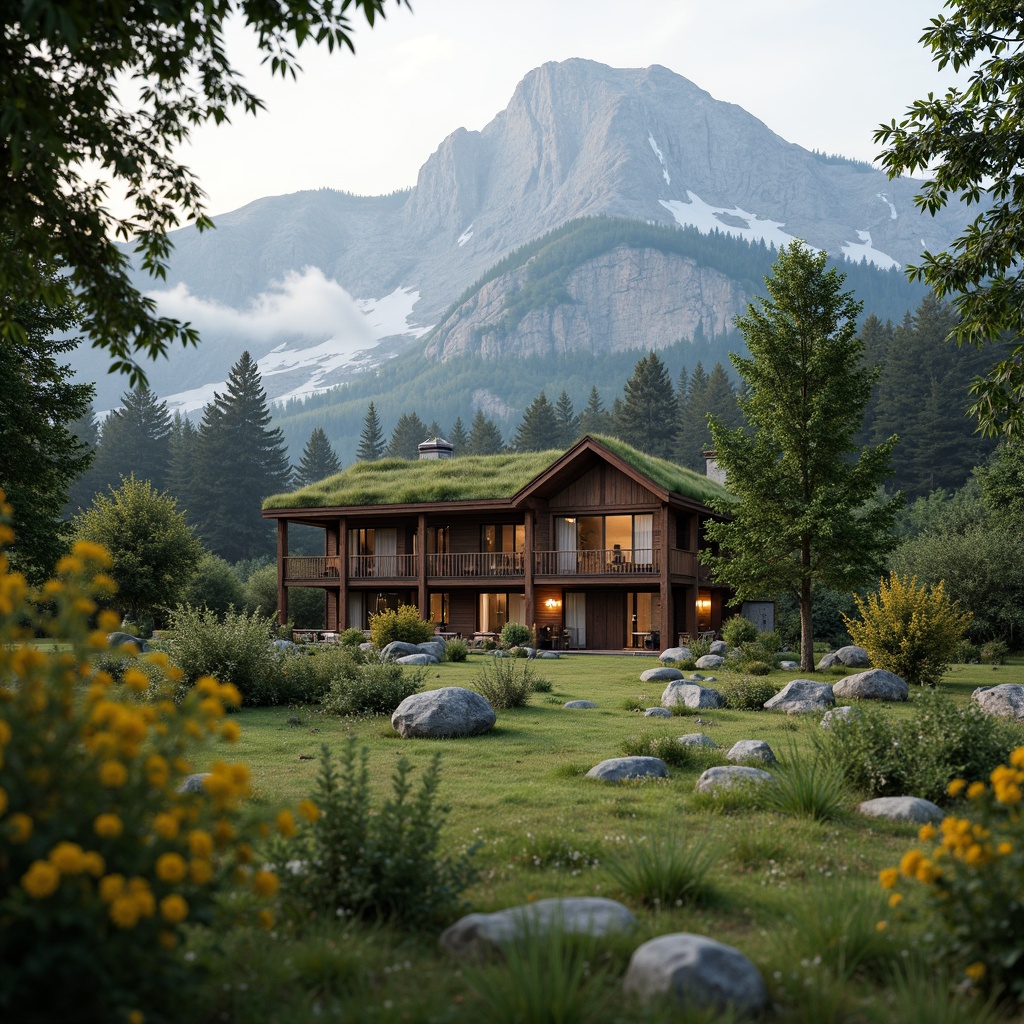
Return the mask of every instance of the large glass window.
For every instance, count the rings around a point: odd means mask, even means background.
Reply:
[[[443,630],[446,628],[449,622],[450,594],[447,592],[435,592],[430,595],[430,619],[437,627]]]
[[[631,592],[626,594],[627,600],[627,631],[631,646],[639,648],[647,647],[658,650],[660,643],[660,594],[647,592]]]
[[[487,524],[482,527],[482,551],[490,553],[495,552],[519,552],[525,549],[525,526],[521,524]]]
[[[556,549],[561,552],[595,552],[590,556],[582,556],[578,561],[579,569],[573,568],[568,559],[559,558],[559,571],[602,571],[606,564],[640,563],[649,566],[653,561],[653,515],[649,514],[632,515],[561,517],[555,519]]]
[[[479,598],[479,608],[478,619],[480,632],[499,633],[506,622],[525,624],[525,596],[521,593],[482,593]]]

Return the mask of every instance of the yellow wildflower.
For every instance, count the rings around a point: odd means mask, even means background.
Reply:
[[[187,871],[187,866],[183,857],[179,853],[169,852],[161,855],[157,858],[155,869],[157,877],[162,881],[169,883],[177,883],[185,878]]]
[[[174,839],[178,835],[179,829],[179,823],[178,819],[174,814],[167,812],[163,812],[156,815],[153,822],[153,830],[159,837],[168,840]]]
[[[895,868],[887,868],[879,872],[879,879],[881,886],[885,889],[891,889],[895,887],[899,876],[899,870]]]
[[[252,881],[253,887],[257,894],[263,898],[267,898],[275,895],[278,890],[280,882],[276,874],[267,870],[261,869],[254,873]]]
[[[86,872],[97,878],[103,875],[105,868],[105,862],[102,856],[96,851],[86,851],[83,855],[83,865]]]
[[[0,746],[6,745],[12,739],[12,728],[6,720],[0,719]]]
[[[1012,843],[1008,841],[1003,841],[998,844],[996,852],[1000,855],[1003,856],[1009,855],[1013,849]]]
[[[33,822],[30,816],[21,812],[12,815],[8,818],[7,823],[10,833],[9,838],[12,843],[20,844],[25,842],[31,837],[33,829]]]
[[[895,892],[890,895],[888,901],[888,905],[893,908],[897,907],[902,902],[903,898],[902,893]]]
[[[900,866],[900,872],[906,877],[914,877],[920,864],[924,859],[920,851],[916,850],[910,850],[905,853],[901,859]]]
[[[297,807],[298,813],[306,820],[311,823],[315,822],[320,817],[320,810],[316,804],[311,800],[307,798],[300,801]]]
[[[135,1009],[128,1014],[128,1024],[144,1024],[145,1020],[145,1017],[141,1010]]]
[[[1009,762],[1013,767],[1020,769],[1024,769],[1024,746],[1016,748],[1010,755]]]
[[[930,823],[925,823],[919,830],[918,837],[920,841],[925,842],[929,841],[935,837],[937,833],[935,827]]]
[[[123,678],[123,682],[128,688],[134,692],[141,693],[146,691],[149,687],[149,681],[145,674],[139,670],[134,668],[130,668],[125,671]]]
[[[99,887],[99,892],[101,899],[105,902],[111,902],[123,893],[125,889],[125,880],[123,876],[119,874],[112,874],[104,877],[100,880]]]
[[[221,730],[221,736],[226,742],[233,743],[237,742],[241,731],[240,726],[235,722],[230,720],[223,723]]]
[[[123,831],[123,824],[120,818],[115,813],[104,813],[97,816],[94,820],[93,828],[95,833],[102,838],[117,838]]]
[[[55,892],[60,883],[60,873],[56,866],[48,862],[37,860],[30,867],[26,873],[22,876],[20,884],[27,894],[34,899],[43,899]]]
[[[78,874],[85,870],[84,853],[80,845],[65,840],[55,845],[48,856],[49,861],[63,874]]]
[[[172,923],[178,923],[184,920],[188,915],[189,909],[187,901],[180,894],[171,894],[160,900],[160,911],[163,918]]]
[[[159,754],[151,754],[146,761],[146,772],[149,783],[156,788],[163,787],[168,781],[170,769],[167,760]]]
[[[138,906],[135,899],[130,894],[123,894],[118,896],[111,902],[108,913],[111,920],[117,927],[124,929],[133,928],[137,923],[140,915]]]
[[[276,825],[280,834],[285,837],[293,837],[297,831],[293,815],[288,809],[283,809],[276,815]]]
[[[207,858],[212,856],[214,846],[212,837],[208,832],[201,830],[192,830],[188,836],[188,841],[190,852],[194,857]]]
[[[974,982],[979,982],[986,972],[986,965],[980,961],[976,961],[968,966],[964,971]]]
[[[124,785],[127,781],[127,770],[121,762],[112,760],[102,762],[99,771],[99,777],[102,784],[107,787],[114,788],[118,788]]]
[[[77,540],[73,545],[71,551],[72,556],[85,561],[97,563],[100,567],[109,568],[112,564],[112,559],[107,550],[100,544],[87,540]]]
[[[970,784],[967,789],[966,795],[969,800],[975,800],[983,796],[986,790],[986,786],[983,782],[977,781]]]
[[[194,858],[189,861],[189,876],[192,882],[199,885],[204,885],[209,884],[212,880],[214,872],[212,863],[208,860]]]
[[[967,785],[966,780],[958,778],[951,781],[947,787],[947,792],[949,796],[956,798],[963,792]]]
[[[274,915],[269,909],[263,909],[258,912],[257,919],[259,926],[267,930],[273,927],[274,923]]]
[[[879,920],[876,925],[876,931],[881,932],[885,931],[887,927],[887,921],[883,920]]]

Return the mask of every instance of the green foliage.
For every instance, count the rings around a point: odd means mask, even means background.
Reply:
[[[744,675],[737,679],[728,679],[714,684],[726,701],[726,705],[729,709],[752,711],[762,711],[764,703],[776,695],[777,689],[776,685],[768,680],[749,678],[759,673],[752,671],[752,666],[746,665],[746,671],[751,675]]]
[[[200,559],[193,573],[181,590],[179,597],[181,603],[199,608],[206,607],[222,615],[232,608],[241,609],[245,603],[245,593],[241,582],[231,565],[218,556],[205,552]]]
[[[744,664],[745,671],[752,675],[766,675],[770,674],[772,670],[772,666],[763,661],[757,660],[752,660]]]
[[[172,421],[167,405],[148,388],[139,386],[122,394],[120,407],[112,411],[103,422],[100,438],[92,468],[95,491],[106,491],[108,487],[117,487],[122,477],[134,476],[150,481],[156,491],[166,490],[169,484],[170,452]]]
[[[531,676],[531,686],[532,692],[539,693],[550,693],[553,689],[553,684],[551,680],[541,677]]]
[[[352,648],[336,645],[318,645],[317,647],[300,652],[287,652],[275,658],[278,679],[276,703],[280,705],[315,704],[326,699],[335,681],[347,671]]]
[[[417,607],[410,605],[403,605],[396,609],[385,609],[370,616],[369,624],[371,641],[377,649],[381,650],[394,640],[412,644],[424,643],[433,637],[434,631],[432,623],[421,619]]]
[[[274,614],[277,607],[277,567],[274,563],[258,564],[263,560],[253,560],[258,566],[249,573],[243,585],[244,607],[251,612],[259,611],[265,614]],[[288,619],[296,628],[319,629],[324,628],[324,604],[322,591],[314,588],[290,588],[288,596]],[[235,572],[242,576],[247,566],[254,563],[241,562],[234,565]],[[361,636],[361,642],[366,638]]]
[[[888,581],[880,579],[878,592],[864,599],[854,598],[860,621],[844,618],[853,641],[867,651],[873,665],[899,675],[910,685],[937,685],[949,663],[954,660],[971,618],[970,613],[961,613],[957,602],[948,598],[941,581],[933,587],[918,586],[915,577],[901,577],[893,572]]]
[[[653,350],[637,362],[633,374],[625,384],[624,398],[615,421],[616,434],[625,442],[638,450],[659,458],[668,458],[673,454],[677,406],[670,376],[658,355]]]
[[[862,343],[856,338],[856,320],[861,308],[850,292],[841,292],[844,276],[826,268],[826,258],[797,242],[782,249],[766,286],[769,294],[738,320],[752,358],[730,357],[747,385],[739,403],[751,429],[729,429],[713,418],[710,426],[717,456],[737,502],[712,504],[730,519],[707,524],[707,537],[722,544],[720,556],[706,551],[701,558],[713,567],[713,579],[730,584],[740,598],[756,598],[765,593],[799,594],[802,627],[801,668],[813,669],[811,618],[814,585],[853,589],[877,571],[893,543],[891,533],[899,504],[877,499],[875,491],[888,474],[894,437],[875,448],[857,451],[856,440],[872,383],[860,366]]]
[[[620,745],[620,753],[624,756],[648,756],[660,758],[667,766],[680,768],[691,767],[694,763],[694,747],[682,743],[674,736],[657,733],[647,730],[635,736],[624,739]],[[642,706],[628,710],[643,710],[643,702],[636,702]]]
[[[333,661],[329,682],[329,689],[322,699],[322,706],[327,713],[345,716],[365,714],[376,715],[390,715],[404,699],[421,689],[424,676],[422,671],[410,671],[395,663],[363,658],[360,652],[345,647]]]
[[[221,618],[210,609],[199,609],[189,606],[180,606],[170,614],[170,628],[173,638],[168,648],[172,661],[183,671],[185,684],[192,687],[202,676],[212,676],[234,684],[241,693],[245,704],[253,706],[269,706],[281,703],[286,697],[282,692],[278,667],[279,657],[269,643],[276,632],[276,620],[254,611],[250,616],[243,612],[230,611]]]
[[[731,647],[737,648],[756,640],[758,636],[758,629],[754,623],[739,614],[735,614],[723,622],[721,631],[723,640]]]
[[[530,662],[519,666],[516,659],[501,657],[492,657],[483,663],[480,670],[472,681],[473,688],[488,700],[494,710],[504,710],[526,706],[534,689],[534,677]]]
[[[978,653],[978,659],[984,664],[990,664],[994,666],[1004,664],[1008,653],[1007,645],[1001,641],[990,641],[983,646]]]
[[[351,627],[344,630],[338,637],[338,642],[347,647],[358,647],[368,640],[362,630],[354,627]]]
[[[159,495],[149,482],[130,477],[122,481],[120,488],[96,497],[94,504],[74,520],[75,533],[81,539],[98,543],[108,550],[112,559],[110,575],[118,586],[113,602],[126,617],[136,621],[149,618],[177,603],[185,583],[195,570],[203,554],[201,546],[177,509],[175,500],[164,493]]]
[[[512,443],[512,448],[518,452],[545,451],[560,447],[562,443],[562,432],[555,409],[542,391],[527,408],[519,425]]]
[[[300,487],[311,485],[339,472],[342,466],[322,427],[317,426],[312,431],[304,449],[300,462],[295,472],[295,484]]]
[[[979,662],[980,653],[979,648],[968,640],[963,640],[958,646],[956,655],[954,660],[957,664],[961,664],[965,665]]]
[[[765,787],[764,795],[765,806],[786,814],[822,821],[832,820],[845,814],[850,795],[844,770],[832,760],[820,757],[804,760],[792,752],[785,762],[774,771],[775,784]]]
[[[1024,346],[1019,342],[1024,326],[1016,259],[1024,244],[1024,217],[1020,201],[1022,177],[1015,148],[1024,120],[1018,100],[1024,77],[1018,55],[1024,36],[1017,9],[1011,4],[985,4],[969,0],[949,0],[946,12],[932,19],[921,39],[940,69],[950,66],[965,73],[961,82],[911,105],[902,121],[880,126],[874,139],[887,147],[880,159],[891,177],[925,171],[928,177],[916,199],[917,205],[932,215],[949,205],[978,203],[980,212],[945,252],[923,254],[920,264],[906,268],[909,275],[928,284],[940,299],[950,296],[961,320],[954,334],[958,342],[980,346],[1007,336],[1017,339],[1014,349],[970,388],[977,399],[971,410],[984,433],[1018,435],[1024,428]]]
[[[368,406],[359,438],[359,445],[356,452],[356,458],[361,462],[376,462],[383,457],[386,447],[382,428],[373,402],[371,401]]]
[[[445,856],[440,853],[440,838],[448,809],[439,803],[440,755],[435,755],[421,774],[418,788],[413,786],[411,764],[403,757],[397,762],[391,782],[391,795],[376,807],[373,801],[366,749],[358,750],[356,738],[351,735],[341,748],[337,764],[327,744],[322,747],[320,770],[312,800],[316,811],[302,820],[294,845],[279,851],[279,860],[298,860],[302,869],[282,873],[282,894],[303,917],[313,914],[342,915],[367,920],[388,920],[407,927],[435,926],[457,906],[458,896],[476,877],[469,855]]]
[[[473,418],[465,451],[466,455],[485,456],[501,454],[505,449],[504,441],[499,427],[494,421],[485,416],[482,409],[477,409]]]
[[[226,122],[235,108],[254,114],[264,105],[248,88],[226,52],[225,37],[236,5],[215,4],[196,19],[186,7],[145,2],[121,9],[65,3],[5,11],[5,59],[0,69],[0,114],[6,137],[0,174],[5,182],[4,208],[0,220],[0,321],[4,342],[24,340],[26,326],[16,303],[44,303],[52,308],[75,299],[81,311],[81,330],[110,355],[112,370],[127,373],[133,386],[147,381],[138,359],[165,355],[173,343],[197,344],[198,332],[189,325],[158,314],[154,301],[132,282],[133,267],[156,280],[164,279],[171,247],[167,232],[190,220],[200,231],[212,225],[204,210],[204,194],[192,172],[177,160],[196,126]],[[304,41],[351,49],[352,14],[357,9],[371,26],[383,14],[384,0],[354,0],[346,15],[311,0],[299,0],[284,7],[274,4],[246,8],[244,24],[273,73],[286,76],[299,70],[294,53]],[[128,212],[112,214],[107,184],[97,184],[86,160],[104,168],[116,195],[128,197]],[[140,83],[135,96],[127,98],[121,85],[127,80]],[[120,246],[130,238],[134,260]],[[63,269],[56,279],[45,271],[50,267]]]
[[[945,803],[947,785],[953,778],[984,779],[1007,755],[1019,734],[1011,723],[986,715],[974,702],[961,708],[942,693],[925,691],[917,697],[912,718],[894,718],[883,709],[860,704],[856,715],[812,734],[814,745],[826,763],[841,769],[852,788],[870,797],[910,795]]]
[[[428,429],[416,412],[402,414],[395,425],[389,442],[384,453],[384,457],[414,460],[418,458],[418,445],[428,437]]]
[[[613,853],[606,858],[605,869],[631,899],[643,904],[663,909],[706,902],[713,891],[708,877],[718,858],[718,852],[705,838],[698,836],[688,841],[678,830],[641,836],[630,845],[628,852]]]
[[[445,646],[445,660],[451,662],[464,662],[467,660],[469,648],[465,640],[458,638],[454,638],[448,640]]]
[[[533,641],[532,629],[519,623],[507,622],[501,629],[501,644],[503,648],[508,649],[516,647],[531,646]]]

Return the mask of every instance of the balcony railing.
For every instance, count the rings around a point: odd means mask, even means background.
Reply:
[[[696,553],[678,549],[670,549],[670,574],[675,575],[683,575],[696,577],[698,573],[698,563]]]
[[[472,577],[523,577],[525,570],[524,554],[520,552],[480,552],[476,553],[448,553],[428,555],[427,576],[445,578]]]
[[[396,578],[405,579],[416,578],[418,570],[416,554],[388,554],[386,555],[348,555],[348,569],[349,579],[382,578],[392,579]]]
[[[585,550],[541,551],[535,553],[535,576],[546,576],[585,575],[590,576],[618,574],[641,575],[656,575],[660,572],[658,552],[650,548],[640,549],[628,549],[617,548],[608,550]]]
[[[340,575],[340,560],[338,556],[291,556],[284,559],[284,576],[285,580],[330,579],[338,579]]]

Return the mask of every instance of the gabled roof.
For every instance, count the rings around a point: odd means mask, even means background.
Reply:
[[[274,510],[380,506],[507,499],[510,508],[530,498],[549,495],[600,462],[615,466],[665,501],[678,496],[705,507],[714,499],[731,500],[728,491],[710,479],[674,463],[648,456],[617,439],[587,435],[564,453],[554,451],[484,456],[463,456],[453,459],[425,460],[388,460],[355,463],[338,474],[292,493],[270,496],[262,503],[265,511]]]

